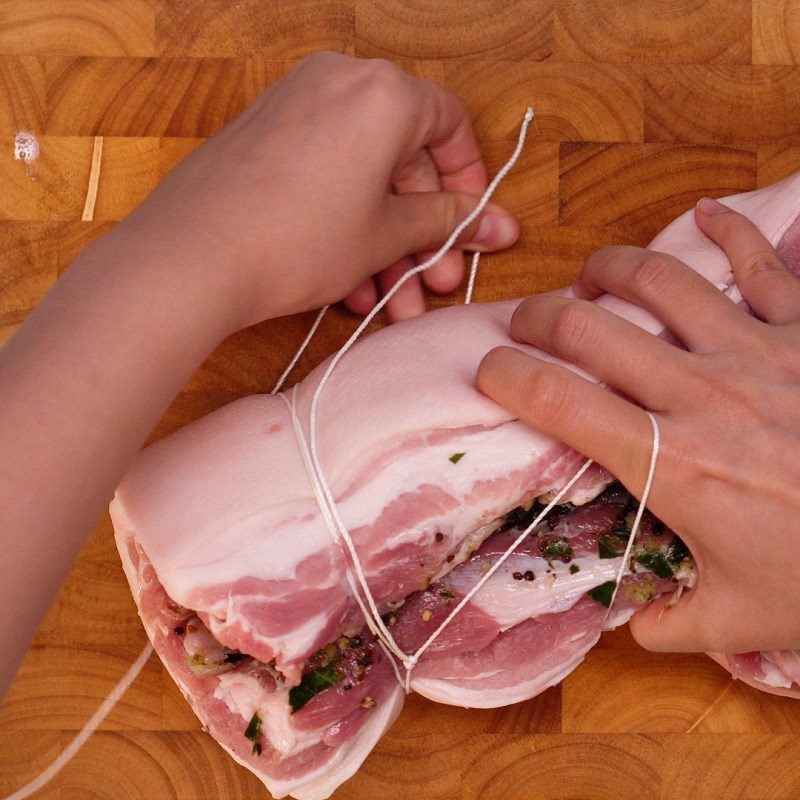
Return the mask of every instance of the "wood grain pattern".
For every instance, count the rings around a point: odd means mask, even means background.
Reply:
[[[47,58],[45,72],[48,97],[48,115],[44,131],[49,134],[144,136],[207,136],[240,114],[247,106],[244,81],[245,60],[171,58],[149,59],[90,57]]]
[[[792,112],[800,97],[800,68],[786,66],[690,65],[670,65],[657,68],[646,66],[645,134],[648,141],[678,141],[717,144],[737,147],[754,146],[781,138],[796,138],[800,129],[800,122]],[[686,114],[686,108],[699,108],[711,101],[715,113]]]
[[[793,0],[753,0],[753,64],[800,64],[800,6]]]
[[[504,151],[515,141],[520,121],[520,110],[529,105],[536,109],[536,114],[529,130],[529,139],[544,141],[589,141],[602,142],[643,141],[643,81],[636,71],[626,65],[600,65],[470,58],[444,62],[420,62],[416,72],[442,83],[463,98],[469,108],[482,141],[503,141]]]
[[[342,51],[352,43],[354,10],[352,4],[335,0],[275,0],[267,4],[259,0],[243,0],[233,3],[228,0],[155,0],[157,46],[159,55],[226,56],[256,55],[267,57],[294,59],[320,49]]]
[[[642,244],[704,194],[719,195],[766,185],[799,168],[800,2],[788,0],[274,0],[0,0],[0,342],[5,341],[79,251],[137,205],[168,171],[307,53],[319,48],[392,58],[412,72],[440,81],[465,99],[492,172],[507,158],[525,105],[537,108],[528,148],[497,197],[520,215],[524,233],[515,249],[483,259],[476,287],[477,301],[515,297],[568,284],[592,250],[610,244]],[[401,718],[338,797],[452,800],[794,800],[800,793],[800,703],[756,693],[701,656],[646,654],[624,629],[606,634],[573,676],[531,702],[496,710],[454,710],[412,696]],[[46,766],[67,743],[132,661],[145,640],[113,543],[108,517],[99,522],[40,630],[0,714],[0,797],[8,794]],[[204,732],[160,663],[154,658],[99,732],[38,799],[252,800],[266,796],[255,778],[232,762]],[[312,313],[243,330],[222,344],[175,399],[150,438],[155,440],[237,398],[270,388],[308,329]],[[335,308],[295,370],[297,379],[337,348],[358,322]],[[105,137],[94,221],[80,222],[94,141]],[[36,132],[43,156],[31,166],[12,160],[13,137],[20,129]],[[433,307],[457,302],[464,292],[431,299]]]
[[[641,2],[637,0],[618,0],[611,2],[596,0],[577,0],[559,3],[555,18],[555,53],[558,59],[569,61],[666,63],[687,63],[706,62],[749,63],[751,52],[751,0],[664,0],[660,2]]]
[[[501,3],[494,0],[466,0],[462,2],[429,3],[424,0],[355,0],[355,42],[357,55],[391,57],[434,58],[439,59],[458,58],[468,55],[491,55],[522,60],[542,60],[552,54],[553,0],[515,0]]]
[[[645,242],[704,195],[725,195],[756,188],[756,154],[747,151],[679,144],[675,145],[647,144],[642,145],[565,143],[561,147],[561,221],[570,224],[599,225],[629,231]]]
[[[155,17],[153,4],[148,0],[38,0],[32,3],[25,0],[4,0],[0,9],[0,52],[25,54],[36,53],[67,53],[87,55],[153,55],[155,46]]]

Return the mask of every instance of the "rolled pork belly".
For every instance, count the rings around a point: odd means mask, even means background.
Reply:
[[[317,504],[304,442],[308,440],[311,401],[326,363],[284,396],[255,396],[239,400],[142,451],[119,487],[111,506],[118,546],[148,637],[203,724],[232,756],[260,777],[274,797],[325,798],[352,774],[400,712],[404,696],[389,656],[370,632],[353,593],[352,567]],[[541,500],[563,489],[585,459],[564,445],[527,427],[476,390],[473,377],[482,358],[493,347],[512,344],[546,359],[556,359],[508,339],[508,324],[518,301],[448,308],[381,330],[358,342],[334,370],[319,399],[317,425],[319,461],[383,621],[405,653],[414,653],[535,516]],[[468,706],[499,706],[533,697],[574,669],[605,628],[619,624],[656,595],[692,587],[692,558],[678,538],[649,515],[633,550],[631,566],[612,609],[608,608],[636,504],[608,473],[594,465],[460,612],[425,653],[411,675],[411,688],[436,701]],[[723,201],[756,222],[796,275],[800,266],[800,179],[797,174],[771,187]],[[689,211],[662,232],[649,246],[682,259],[735,301],[741,301],[725,255],[698,230]],[[791,653],[713,655],[736,676],[763,690],[794,694],[800,690],[797,654]],[[656,335],[667,335],[660,322],[643,310],[614,296],[603,296],[596,302]]]

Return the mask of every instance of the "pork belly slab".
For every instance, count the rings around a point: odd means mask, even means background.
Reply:
[[[386,654],[371,637],[349,587],[346,561],[319,511],[297,430],[309,436],[309,408],[325,364],[285,396],[252,396],[230,404],[141,452],[110,505],[119,549],[145,628],[162,660],[209,732],[241,763],[258,775],[275,797],[324,798],[354,772],[400,711],[403,696]],[[560,490],[583,462],[582,456],[521,423],[475,390],[474,375],[481,358],[493,347],[509,343],[508,324],[518,301],[443,309],[383,330],[361,340],[342,360],[321,395],[318,414],[319,458],[379,609],[396,640],[411,653],[513,540],[537,499]],[[634,567],[609,614],[605,604],[620,562],[631,501],[602,469],[593,466],[564,499],[564,503],[492,577],[426,653],[412,675],[412,689],[438,701],[469,706],[497,706],[532,697],[570,673],[606,627],[624,622],[639,603],[691,582],[691,563],[670,534],[650,518],[634,553]],[[754,220],[796,273],[800,260],[800,178],[794,176],[769,188],[724,201]],[[650,247],[679,257],[736,300],[740,299],[724,254],[699,232],[689,211],[658,235]],[[769,691],[797,693],[800,671],[795,653],[714,656],[738,677]],[[596,302],[656,334],[665,333],[659,320],[619,298],[604,296]]]

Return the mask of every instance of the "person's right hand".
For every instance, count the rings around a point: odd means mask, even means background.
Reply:
[[[179,263],[186,279],[175,287],[175,302],[180,302],[182,288],[208,285],[208,314],[233,313],[229,329],[316,307],[347,297],[347,304],[357,313],[366,313],[409,267],[428,250],[438,248],[474,207],[487,185],[486,173],[468,114],[460,100],[437,84],[410,76],[386,61],[357,59],[328,52],[306,58],[286,77],[272,85],[243,115],[212,137],[172,171],[146,202],[111,235],[142,252],[154,245],[160,264]],[[455,249],[423,275],[407,282],[386,307],[392,321],[424,312],[423,284],[434,291],[450,292],[460,284],[464,273],[462,253]],[[466,230],[460,244],[471,249],[494,250],[511,245],[520,232],[514,217],[497,206],[491,206]]]
[[[612,246],[590,257],[575,285],[576,299],[550,294],[529,298],[516,310],[511,327],[511,336],[586,369],[616,393],[561,366],[533,358],[513,348],[500,348],[487,354],[477,377],[480,389],[534,427],[556,437],[605,466],[640,498],[653,446],[651,426],[644,409],[654,412],[660,425],[661,445],[649,508],[686,541],[698,564],[698,584],[669,609],[666,596],[636,615],[631,622],[634,637],[649,649],[730,652],[800,649],[800,281],[790,274],[758,229],[745,218],[712,200],[700,202],[695,215],[700,229],[727,253],[737,286],[757,317],[750,315],[692,269],[671,256],[638,248]],[[608,291],[654,313],[687,347],[681,350],[588,301]]]

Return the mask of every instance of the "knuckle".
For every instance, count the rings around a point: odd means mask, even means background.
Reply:
[[[371,59],[363,62],[361,73],[364,90],[369,96],[385,103],[398,103],[398,93],[402,92],[403,82],[403,73],[392,63],[384,59]]]
[[[518,340],[528,327],[530,322],[534,318],[534,311],[537,298],[534,296],[525,299],[517,306],[512,315],[510,326],[510,332],[513,338]]]
[[[302,58],[298,63],[296,69],[301,70],[305,70],[311,68],[317,68],[322,66],[326,66],[335,61],[336,54],[329,51],[317,51]]]
[[[698,452],[698,448],[693,439],[688,438],[684,435],[679,435],[663,440],[659,454],[659,460],[667,474],[680,475],[687,481],[687,485],[694,485],[706,475],[705,462],[703,452]]]
[[[566,303],[555,310],[553,314],[550,335],[550,342],[553,348],[559,353],[573,353],[583,348],[591,339],[592,321],[590,311],[586,302],[577,300]]]
[[[674,273],[673,266],[669,259],[660,254],[646,252],[637,256],[631,271],[631,286],[639,295],[646,296],[658,295],[667,287]]]
[[[460,220],[459,203],[455,196],[445,193],[439,193],[437,201],[438,205],[437,234],[437,241],[442,242],[446,241]]]
[[[427,173],[426,168],[426,164],[421,157],[416,157],[401,166],[395,171],[393,178],[394,182],[399,186],[416,186],[420,184],[425,180]]]
[[[557,425],[559,421],[567,419],[575,413],[577,405],[577,400],[573,377],[567,372],[559,368],[548,365],[544,365],[529,373],[526,383],[526,388],[534,418],[538,420],[547,419]]]
[[[750,256],[740,265],[739,270],[740,276],[745,279],[777,274],[781,274],[785,271],[785,267],[775,252],[755,252]]]

